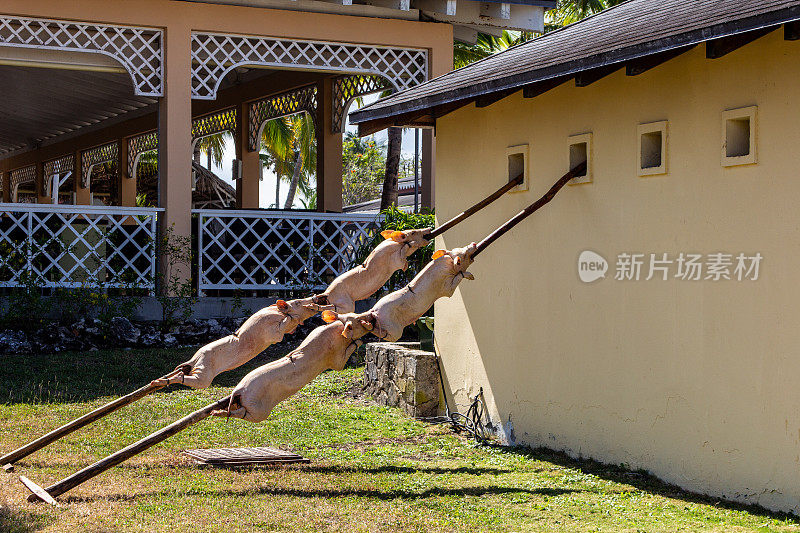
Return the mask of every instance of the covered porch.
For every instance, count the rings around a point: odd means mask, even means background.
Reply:
[[[200,294],[219,295],[234,291],[294,290],[320,288],[347,266],[361,244],[374,235],[376,216],[342,213],[342,134],[348,108],[356,97],[410,87],[449,70],[452,64],[452,27],[446,24],[164,0],[112,3],[89,0],[61,4],[42,1],[6,2],[0,13],[0,88],[3,113],[0,123],[0,288],[34,283],[42,287],[73,287],[95,282],[108,288],[134,286],[153,294],[166,274],[189,280]],[[316,151],[316,211],[259,209],[262,129],[269,120],[306,112],[313,120]],[[206,137],[226,131],[233,140],[232,186],[193,159],[195,145]],[[422,134],[421,196],[423,205],[433,206],[433,132],[429,129]],[[168,266],[164,236],[193,249],[194,260]]]

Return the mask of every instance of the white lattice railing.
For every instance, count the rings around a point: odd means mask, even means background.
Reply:
[[[198,217],[198,287],[201,293],[208,290],[277,290],[294,289],[317,290],[324,289],[331,280],[353,264],[362,245],[372,240],[379,228],[379,219],[372,215],[307,213],[234,210],[192,210]]]
[[[0,204],[0,287],[21,286],[27,282],[46,287],[79,287],[83,286],[118,287],[134,287],[154,292],[156,276],[156,255],[155,250],[158,213],[164,209],[130,207]]]

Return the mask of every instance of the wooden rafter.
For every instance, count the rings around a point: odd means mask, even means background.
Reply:
[[[580,72],[575,75],[575,87],[585,87],[613,73],[622,68],[622,64],[612,64]]]
[[[560,77],[552,78],[527,85],[523,87],[523,98],[533,98],[542,94],[564,83],[570,79],[572,79],[572,76],[562,76]]]
[[[744,33],[707,41],[706,46],[706,57],[709,59],[718,59],[736,50],[777,29],[780,26],[771,26],[773,27],[763,28]]]
[[[691,46],[681,47],[636,59],[626,62],[626,76],[636,76],[648,71],[692,49],[696,45],[689,45]]]

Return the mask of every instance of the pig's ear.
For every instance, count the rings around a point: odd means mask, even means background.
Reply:
[[[289,306],[287,302],[283,300],[280,299],[276,301],[276,303],[277,309],[282,312],[285,312],[289,310]]]
[[[344,328],[341,334],[344,337],[350,339],[352,336],[352,328],[353,330],[352,324],[348,322],[344,327]]]
[[[446,250],[438,250],[436,251],[435,251],[432,258],[435,260],[445,255],[446,254]]]
[[[392,234],[395,232],[392,230],[387,230],[389,229],[381,231],[381,235],[382,237],[387,240],[392,238]]]
[[[361,319],[360,321],[363,327],[369,331],[372,331],[374,326],[373,325],[371,322]]]
[[[328,310],[327,310],[322,313],[322,318],[326,323],[330,323],[334,322],[337,318],[337,316],[335,312]]]
[[[405,233],[402,231],[395,231],[391,233],[391,238],[397,242],[400,242],[405,239]]]
[[[460,266],[461,262],[461,257],[456,256],[454,260],[454,265],[456,266]]]

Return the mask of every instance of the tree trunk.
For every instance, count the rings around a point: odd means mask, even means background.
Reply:
[[[280,206],[280,188],[281,176],[276,172],[275,176],[276,178],[276,186],[275,207],[277,210]]]
[[[398,200],[398,179],[400,158],[401,154],[402,132],[402,128],[390,127],[387,132],[388,142],[385,172],[385,178],[383,186],[380,209],[383,210],[388,208],[392,205],[396,205]]]
[[[285,210],[291,209],[296,191],[299,181],[303,163],[302,153],[298,153],[297,159],[295,165],[286,200],[284,207]]]
[[[201,150],[199,146],[199,142],[196,142],[193,151],[193,159],[195,163],[201,164]]]

